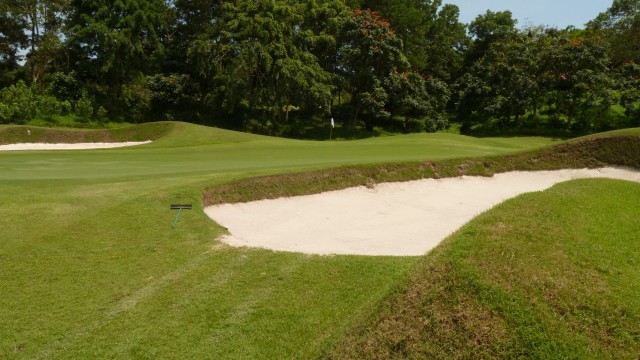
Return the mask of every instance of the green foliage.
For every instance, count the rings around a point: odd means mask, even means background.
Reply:
[[[340,52],[345,73],[351,87],[352,99],[352,106],[355,110],[351,124],[353,128],[356,124],[360,110],[364,111],[366,116],[365,123],[368,130],[373,129],[373,119],[387,119],[391,114],[385,107],[389,98],[389,86],[394,86],[394,79],[385,79],[396,71],[406,71],[409,67],[409,63],[401,50],[402,42],[394,33],[389,22],[381,17],[375,11],[355,9],[352,13],[344,29],[344,41]]]
[[[463,50],[466,46],[468,41],[465,31],[465,26],[458,21],[459,11],[457,5],[447,4],[443,5],[441,0],[397,0],[392,2],[378,1],[362,1],[357,5],[363,9],[369,8],[378,12],[392,24],[397,36],[403,41],[402,49],[413,69],[426,76],[435,76],[441,79],[450,80],[459,70],[462,64],[463,56]]]
[[[597,39],[579,39],[560,40],[565,42],[556,48],[556,52],[552,54],[554,60],[549,67],[556,77],[552,83],[552,88],[557,96],[556,109],[563,113],[567,116],[567,126],[578,129],[599,130],[593,117],[587,116],[592,109],[596,113],[596,117],[608,110],[613,103],[613,96],[612,91],[613,83],[608,74],[609,61],[606,55],[607,46]]]
[[[18,52],[19,48],[23,47],[27,42],[27,36],[24,30],[26,26],[25,18],[17,15],[20,13],[22,4],[17,0],[7,0],[0,3],[0,66],[10,66],[16,63],[19,57]],[[0,86],[5,84],[0,83]]]
[[[628,126],[633,127],[640,126],[640,65],[634,63],[630,63],[625,65],[622,69],[620,77],[620,81],[622,85],[622,90],[621,103],[629,120]]]
[[[53,96],[49,95],[42,95],[38,97],[36,106],[37,108],[37,116],[50,122],[54,119],[55,116],[62,116],[66,115],[70,113],[72,107],[70,101],[60,101]]]
[[[23,81],[19,81],[19,82],[4,89],[0,90],[0,123],[5,123],[23,124],[32,119],[36,116],[37,107],[36,100],[36,96],[32,88],[28,87]]]
[[[517,20],[513,19],[511,11],[503,11],[495,12],[488,10],[485,14],[478,15],[478,17],[468,25],[468,30],[473,40],[468,53],[466,54],[465,65],[469,65],[483,57],[493,43],[499,42],[512,36],[517,32],[516,27]]]
[[[162,0],[127,0],[112,2],[72,0],[71,5],[72,12],[69,20],[68,43],[74,51],[78,62],[78,74],[81,80],[94,82],[106,88],[110,101],[104,103],[115,113],[119,113],[118,108],[120,97],[121,85],[128,78],[136,78],[136,74],[153,71],[152,55],[160,48],[157,30],[163,27],[165,5]]]
[[[82,95],[82,85],[74,72],[69,73],[57,72],[52,74],[47,91],[58,99],[64,101],[77,101]]]
[[[571,33],[552,29],[534,28],[519,32],[507,32],[488,43],[484,42],[482,55],[470,65],[469,71],[457,81],[455,96],[459,116],[466,122],[497,120],[496,126],[503,128],[539,127],[539,110],[544,107],[551,116],[548,126],[563,128],[578,132],[593,132],[608,129],[611,123],[604,121],[606,114],[615,102],[613,91],[614,83],[610,73],[606,44],[597,38],[573,37]]]
[[[287,121],[288,112],[282,110],[288,105],[295,105],[305,112],[320,108],[328,111],[331,103],[332,81],[330,74],[320,65],[319,60],[311,50],[330,47],[333,41],[330,34],[314,34],[314,24],[306,24],[303,14],[317,3],[297,4],[286,1],[241,1],[224,4],[224,16],[219,19],[219,26],[189,48],[189,57],[206,89],[213,90],[212,105],[223,110],[228,115],[252,118],[257,117],[260,121],[273,123],[277,128]],[[314,9],[319,16],[323,16],[325,9]],[[236,114],[247,109],[249,114]]]
[[[401,114],[403,118],[403,130],[406,132],[412,132],[421,131],[434,132],[448,128],[448,116],[447,118],[445,107],[449,99],[449,90],[447,85],[442,81],[432,77],[427,79],[415,72],[410,71],[403,73],[393,70],[385,80],[385,84],[388,90],[391,95],[388,101],[388,106],[392,114]],[[416,124],[417,119],[425,119],[423,124]]]
[[[81,122],[89,122],[93,117],[94,109],[93,102],[91,99],[89,94],[84,90],[80,99],[76,102],[74,111],[76,115]]]
[[[640,41],[640,1],[636,0],[614,0],[611,6],[605,12],[601,13],[593,20],[586,25],[589,31],[607,38],[611,44],[611,59],[615,64],[620,65],[630,62],[640,63],[640,49],[636,46]]]
[[[113,2],[95,0],[10,0],[0,3],[0,90],[20,81],[37,84],[37,94],[52,94],[61,104],[45,99],[35,102],[44,108],[35,117],[50,124],[63,120],[67,100],[74,111],[79,100],[83,121],[141,122],[176,119],[272,134],[302,134],[333,116],[352,133],[436,131],[447,127],[449,117],[465,123],[464,130],[479,124],[501,130],[518,131],[542,129],[582,133],[638,124],[634,81],[624,68],[629,64],[640,63],[635,47],[640,22],[638,0],[617,0],[584,29],[518,28],[510,11],[485,12],[466,27],[458,21],[459,8],[440,0],[317,0],[203,1],[126,0]],[[8,104],[2,104],[3,122],[10,122],[17,116]],[[18,48],[27,49],[26,64],[20,65]],[[88,100],[93,111],[88,115]]]
[[[22,40],[20,47],[29,49],[26,65],[30,73],[30,82],[37,83],[41,92],[45,90],[45,79],[48,71],[56,67],[62,51],[62,32],[68,4],[68,0],[9,0],[7,4],[12,17],[9,26],[14,26],[11,32],[22,32],[25,36]]]

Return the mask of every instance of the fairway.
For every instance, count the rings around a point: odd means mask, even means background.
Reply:
[[[0,358],[174,357],[259,358],[307,357],[322,351],[379,301],[415,262],[412,258],[321,257],[225,247],[217,239],[224,231],[203,214],[202,194],[205,188],[231,180],[261,174],[309,169],[347,164],[447,158],[506,153],[553,143],[546,138],[478,139],[445,134],[400,136],[347,142],[312,142],[269,138],[177,123],[169,135],[144,146],[99,150],[0,152],[0,260],[2,267],[0,274]],[[170,229],[175,213],[168,209],[171,203],[194,203],[194,210],[182,213],[175,230]]]
[[[201,175],[212,176],[235,174],[278,172],[353,164],[395,162],[417,160],[434,160],[503,154],[553,144],[551,140],[543,138],[492,138],[480,139],[449,134],[417,134],[352,141],[314,142],[263,137],[181,123],[177,123],[172,134],[151,144],[132,148],[106,150],[39,152],[0,152],[0,180],[41,180],[80,179],[101,181],[107,179],[137,179],[181,177],[183,182]]]
[[[419,258],[378,256],[322,256],[226,246],[217,239],[226,231],[204,215],[204,189],[257,176],[321,169],[350,164],[397,164],[411,160],[438,160],[507,154],[553,144],[553,140],[541,138],[474,138],[448,134],[421,134],[352,141],[315,142],[268,138],[179,123],[170,123],[168,132],[145,145],[118,149],[51,151],[0,151],[0,260],[2,267],[0,274],[0,358],[55,358],[74,359],[97,358],[311,358],[325,355],[355,326],[364,322],[390,293],[406,280]],[[194,210],[182,212],[175,229],[171,229],[176,213],[168,208],[175,203],[194,204]],[[271,184],[285,188],[294,183]]]

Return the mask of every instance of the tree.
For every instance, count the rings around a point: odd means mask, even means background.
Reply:
[[[511,117],[515,116],[517,124],[520,116],[525,113],[531,80],[531,63],[528,39],[515,29],[515,22],[508,11],[495,13],[488,10],[486,13],[477,17],[470,25],[470,31],[474,40],[465,60],[467,64],[465,74],[459,78],[455,85],[456,91],[456,103],[458,114],[461,120],[469,122],[475,119],[482,119],[487,121],[492,118],[499,119],[502,127],[506,126],[511,122]]]
[[[609,72],[606,44],[596,38],[585,38],[574,32],[540,28],[504,33],[490,42],[482,52],[482,56],[468,67],[468,71],[456,84],[456,101],[458,115],[469,124],[473,121],[499,120],[498,125],[503,128],[511,126],[514,118],[516,127],[523,126],[520,118],[529,112],[529,119],[536,121],[539,107],[544,105],[554,113],[555,120],[559,121],[561,116],[566,119],[565,127],[580,131],[592,131],[604,127],[600,120],[613,103],[612,82]]]
[[[464,25],[459,22],[459,8],[451,4],[442,4],[442,0],[398,0],[393,2],[370,0],[361,2],[360,7],[373,9],[377,11],[392,24],[397,36],[403,41],[402,50],[414,69],[427,76],[435,76],[439,78],[448,80],[459,71],[462,61],[462,51],[466,47],[467,39]]]
[[[299,108],[303,111],[311,109],[329,109],[332,91],[330,74],[321,67],[318,58],[310,51],[324,39],[305,26],[303,11],[307,9],[305,4],[284,0],[274,1],[268,0],[254,1],[243,0],[223,4],[223,17],[219,19],[219,28],[207,38],[194,42],[189,51],[189,57],[200,78],[213,93],[211,101],[228,114],[242,118],[258,116],[257,130],[265,132],[277,131],[277,127],[288,121],[289,109]]]
[[[626,114],[629,120],[628,126],[635,127],[640,126],[640,65],[634,63],[630,63],[623,66],[619,77],[621,84],[622,95],[621,96],[621,104],[625,109]]]
[[[45,76],[48,71],[48,67],[52,66],[53,62],[62,50],[62,32],[67,15],[69,4],[68,0],[16,0],[20,8],[18,15],[22,17],[24,26],[23,30],[28,36],[28,42],[29,52],[27,55],[28,62],[31,72],[31,81],[39,84],[41,93],[45,89]]]
[[[27,45],[27,37],[24,31],[27,25],[25,19],[19,15],[19,4],[17,0],[8,0],[0,3],[0,64],[6,64],[15,63],[18,58],[18,50]]]
[[[86,82],[96,84],[94,91],[104,97],[103,101],[112,112],[117,112],[122,84],[154,69],[154,54],[162,49],[158,39],[158,30],[165,26],[165,4],[163,0],[125,0],[104,2],[99,0],[71,0],[72,9],[68,34],[68,43],[75,56],[79,77]]]
[[[469,50],[465,58],[465,67],[470,65],[481,58],[489,49],[492,43],[500,41],[513,35],[518,31],[515,27],[517,22],[512,16],[511,11],[506,11],[494,12],[489,10],[484,14],[477,16],[476,19],[469,24],[469,32],[473,40]]]
[[[311,41],[306,45],[309,51],[317,58],[320,65],[324,70],[330,74],[333,87],[332,98],[337,94],[340,100],[340,94],[345,86],[345,79],[339,68],[339,49],[341,45],[341,39],[340,38],[343,27],[350,15],[351,10],[346,6],[342,0],[311,0],[303,4],[301,10],[304,17],[303,24],[303,30],[311,32],[315,36],[307,38]],[[326,112],[331,112],[331,109],[322,109]]]
[[[20,80],[15,84],[0,90],[0,124],[4,123],[23,124],[32,119],[36,116],[36,102],[37,98],[32,89]]]
[[[605,12],[601,13],[593,20],[587,24],[587,29],[596,34],[605,36],[611,42],[611,59],[614,65],[619,65],[630,62],[640,63],[640,0],[614,0],[612,5]]]
[[[26,27],[25,19],[19,15],[20,8],[17,0],[7,0],[0,3],[0,88],[11,85],[15,82],[16,74],[18,70],[18,61],[21,57],[18,53],[19,49],[25,47],[27,43],[27,37],[24,31]]]
[[[220,21],[223,13],[223,0],[176,0],[170,2],[169,10],[173,18],[172,20],[171,31],[167,39],[169,53],[169,58],[172,63],[169,67],[176,70],[188,71],[188,51],[194,42],[214,37],[218,30]]]
[[[515,125],[520,126],[520,117],[526,113],[532,90],[534,78],[533,64],[536,60],[529,50],[528,37],[522,34],[515,34],[512,36],[506,37],[491,44],[482,60],[489,66],[480,67],[485,73],[485,77],[489,79],[488,83],[492,90],[486,109],[492,116],[502,120],[503,127],[510,123],[512,116],[515,117]]]
[[[559,46],[554,47],[552,52],[548,53],[547,70],[553,78],[552,89],[556,111],[567,116],[567,127],[579,130],[593,130],[597,127],[598,115],[589,119],[587,116],[590,110],[595,110],[599,116],[613,105],[614,100],[612,92],[613,83],[609,73],[609,60],[607,56],[607,45],[597,38],[570,38],[565,35],[559,38]]]
[[[445,107],[449,99],[449,88],[443,81],[432,77],[427,79],[415,71],[400,72],[393,70],[385,80],[385,87],[389,95],[388,100],[388,108],[392,118],[395,115],[401,115],[403,119],[403,130],[407,132],[422,131],[434,132],[448,127],[448,118],[446,114]]]
[[[384,107],[388,96],[384,86],[385,78],[394,71],[404,72],[409,69],[409,64],[401,49],[402,43],[392,30],[389,22],[380,16],[375,11],[355,9],[352,13],[348,21],[345,25],[343,45],[340,50],[342,68],[351,86],[353,114],[351,126],[354,127],[362,110],[367,111],[366,126],[368,130],[372,130],[373,126],[372,120],[388,118],[390,114]]]

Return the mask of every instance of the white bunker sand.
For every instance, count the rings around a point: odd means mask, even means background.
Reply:
[[[101,143],[21,143],[4,145],[0,145],[0,151],[23,150],[73,150],[96,149],[114,148],[141,145],[151,143],[149,139],[148,141],[136,142]]]
[[[221,239],[232,246],[246,246],[312,254],[337,254],[403,256],[421,256],[436,246],[445,238],[480,213],[487,210],[505,200],[523,193],[544,190],[559,182],[584,178],[611,178],[640,182],[640,172],[617,168],[502,173],[489,177],[464,177],[441,179],[429,179],[400,183],[382,183],[373,188],[359,187],[311,195],[235,204],[226,204],[208,207],[204,210],[208,216],[229,230],[230,234]]]

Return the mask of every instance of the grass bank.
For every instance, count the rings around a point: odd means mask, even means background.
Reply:
[[[32,126],[4,126],[0,127],[0,145],[19,143],[74,143],[138,141],[155,140],[165,136],[172,130],[175,125],[169,122],[159,122],[157,123],[149,123],[122,128],[89,130],[83,129],[71,129],[51,128]]]
[[[408,282],[399,285],[396,291],[382,302],[369,320],[352,331],[327,357],[343,359],[383,358],[423,359],[428,358],[536,358],[635,359],[640,352],[640,248],[637,235],[640,231],[640,224],[636,218],[640,211],[640,185],[612,180],[580,180],[561,184],[543,192],[526,194],[506,202],[473,220],[420,261]]]
[[[640,130],[627,130],[584,137],[541,149],[520,152],[515,154],[485,157],[481,156],[465,159],[447,159],[439,161],[427,161],[346,166],[335,168],[249,178],[218,186],[207,190],[204,196],[205,205],[240,202],[279,197],[310,194],[359,186],[373,186],[377,183],[417,180],[427,178],[441,178],[467,175],[490,176],[496,173],[520,170],[550,170],[572,168],[592,168],[610,165],[640,168]]]

